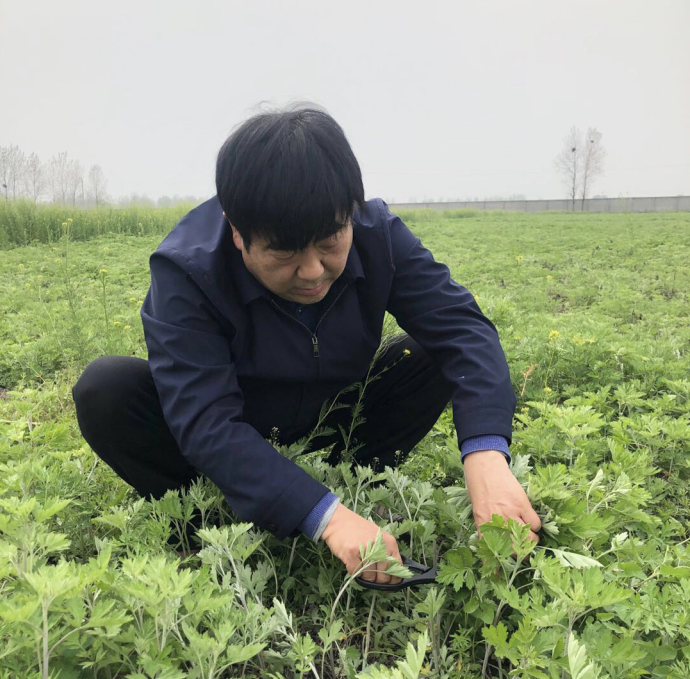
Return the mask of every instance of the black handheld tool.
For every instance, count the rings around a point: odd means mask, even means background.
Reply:
[[[437,571],[437,557],[435,553],[434,558],[433,566],[429,567],[419,563],[401,554],[402,564],[416,574],[411,577],[402,579],[400,583],[396,584],[386,584],[366,581],[359,576],[355,578],[355,582],[363,587],[373,589],[385,591],[399,591],[408,587],[421,585],[435,582]]]

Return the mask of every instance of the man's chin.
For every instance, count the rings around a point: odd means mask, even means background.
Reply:
[[[320,287],[319,291],[314,294],[302,293],[296,289],[291,292],[293,300],[303,304],[312,304],[321,301],[327,294],[330,287],[330,282],[325,282]]]

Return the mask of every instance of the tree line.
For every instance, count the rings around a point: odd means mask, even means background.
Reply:
[[[111,199],[107,192],[107,181],[100,165],[92,165],[87,172],[78,160],[69,158],[66,151],[60,152],[44,163],[36,153],[27,154],[16,145],[0,146],[0,187],[6,201],[24,198],[36,203],[46,198],[56,204],[78,206],[98,206],[109,203]],[[563,147],[554,161],[556,169],[562,177],[574,210],[576,200],[582,200],[582,208],[596,179],[603,174],[603,167],[606,153],[602,143],[602,134],[595,128],[590,127],[584,135],[574,125],[563,141]],[[197,203],[201,201],[192,196],[163,196],[156,201],[142,195],[134,194],[117,201],[119,205],[140,205],[165,207],[183,202]],[[515,200],[526,199],[523,195],[513,195],[508,199]],[[424,202],[437,202],[427,198]]]
[[[107,189],[107,181],[100,165],[92,165],[87,172],[78,160],[69,158],[66,151],[60,152],[44,163],[36,153],[27,154],[16,145],[0,146],[0,184],[6,201],[27,198],[35,203],[44,198],[61,205],[92,205],[99,206],[108,200]]]

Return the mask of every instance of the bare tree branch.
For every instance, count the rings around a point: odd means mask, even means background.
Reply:
[[[8,192],[9,188],[10,160],[10,147],[1,146],[0,149],[0,185],[4,193],[6,202],[9,200]]]
[[[582,209],[584,209],[584,202],[587,197],[587,193],[595,179],[603,174],[603,165],[606,154],[606,152],[602,144],[602,134],[595,128],[589,128],[585,140],[585,147],[582,156],[582,187],[581,191]]]
[[[41,162],[39,156],[35,153],[31,153],[27,160],[25,178],[26,194],[36,203],[45,190],[46,184],[46,175],[45,168]]]
[[[21,195],[26,165],[26,158],[25,154],[17,145],[9,147],[8,160],[8,175],[7,179],[8,191],[11,191],[13,200],[16,200],[17,194]]]
[[[572,202],[572,209],[574,210],[576,199],[580,184],[580,174],[582,163],[582,147],[581,134],[578,128],[573,126],[568,134],[563,140],[563,147],[561,151],[555,159],[554,164],[557,170],[561,175],[568,192],[567,194]]]
[[[107,181],[101,167],[98,165],[94,165],[89,169],[88,178],[88,184],[90,197],[94,199],[96,206],[99,206],[106,196]]]
[[[69,161],[67,157],[67,152],[64,151],[50,159],[48,176],[53,202],[60,202],[64,205],[67,201],[68,189],[68,169]]]
[[[73,206],[76,205],[76,198],[78,189],[82,186],[83,180],[83,167],[79,161],[75,160],[69,160],[67,167],[67,183],[69,195],[71,196]]]

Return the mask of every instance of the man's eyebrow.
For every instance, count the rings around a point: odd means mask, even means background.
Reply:
[[[261,247],[265,251],[288,253],[296,252],[298,249],[289,249],[281,248],[277,247],[277,243],[271,242]],[[321,242],[330,240],[339,236],[341,230],[347,225],[342,225],[342,228],[336,232],[327,236],[325,236],[313,242]]]

